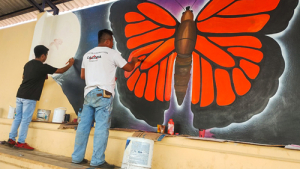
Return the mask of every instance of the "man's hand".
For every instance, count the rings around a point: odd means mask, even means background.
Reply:
[[[128,72],[132,71],[135,67],[135,64],[140,61],[144,61],[142,59],[138,59],[138,57],[133,57],[131,60],[131,62],[126,64],[123,68],[122,66],[122,69]]]
[[[131,61],[131,62],[136,63],[140,61],[143,61],[145,59],[141,59],[137,57],[133,57]]]
[[[73,59],[75,58],[70,58],[68,62],[71,67],[73,65],[75,60]]]
[[[65,64],[69,64],[64,67],[59,69],[57,69],[55,73],[63,73],[67,71],[74,63],[74,58],[70,58],[68,62]]]
[[[131,62],[135,64],[136,63],[140,60],[136,57],[133,57],[131,61]]]

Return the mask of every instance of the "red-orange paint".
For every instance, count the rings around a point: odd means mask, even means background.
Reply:
[[[149,70],[148,74],[148,78],[145,92],[145,99],[149,101],[154,101],[155,99],[155,93],[156,83],[158,72],[158,65],[157,65],[153,67]]]
[[[145,19],[145,17],[140,14],[136,12],[129,12],[125,14],[125,21],[128,22],[134,22],[141,21]]]
[[[233,79],[233,81],[236,93],[241,96],[245,95],[250,89],[251,88],[251,84],[248,79],[247,79],[242,71],[238,68],[234,68],[233,71],[232,75]]]
[[[197,27],[199,31],[203,32],[212,33],[252,33],[260,31],[270,19],[270,16],[267,14],[259,14],[261,15],[256,15],[250,16],[231,18],[227,18],[213,17],[207,20],[200,22],[197,23]]]
[[[238,57],[240,57],[251,60],[252,61],[257,63],[261,62],[261,61],[263,58],[263,53],[260,51],[255,49],[240,47],[230,47],[232,48],[228,48],[228,51],[232,53],[234,55]]]
[[[217,13],[223,9],[234,1],[236,0],[214,0],[210,2],[209,5],[205,7],[203,11],[202,10],[197,18],[197,21],[200,21],[208,18]]]
[[[165,100],[168,101],[169,101],[171,96],[172,82],[173,71],[174,61],[177,55],[177,53],[175,52],[169,56],[167,71],[166,81],[165,92]]]
[[[162,8],[158,6],[157,5],[152,3],[145,2],[140,4],[137,7],[140,11],[142,13],[151,19],[161,24],[169,26],[175,26],[176,24],[176,22],[171,15]]]
[[[239,0],[241,1],[237,1],[233,4],[218,13],[218,15],[241,15],[254,14],[267,12],[275,9],[278,5],[280,1],[281,0]]]
[[[201,81],[200,64],[200,58],[198,54],[194,52],[193,53],[193,67],[192,65],[193,69],[192,78],[193,78],[192,83],[192,97],[191,102],[194,104],[198,103],[200,99],[200,87]]]
[[[145,86],[146,82],[146,73],[142,73],[139,79],[138,80],[138,81],[134,89],[134,92],[136,96],[140,98],[143,97],[144,93]]]
[[[159,61],[165,57],[171,52],[175,49],[174,44],[174,38],[173,38],[171,39],[170,39],[165,42],[159,47],[154,51],[145,59],[141,65],[141,70],[147,69],[151,67],[157,63]]]
[[[147,54],[151,52],[155,49],[160,45],[164,42],[163,41],[159,41],[159,42],[154,43],[143,47],[135,50],[132,52],[131,53],[128,59],[128,62],[131,62],[132,57],[139,57],[139,56]]]
[[[203,107],[210,105],[214,100],[214,88],[213,73],[211,64],[207,61],[205,59],[201,58],[201,63],[202,77],[202,81],[201,98],[201,102],[200,106]]]
[[[231,37],[209,37],[210,40],[216,43],[221,46],[240,46],[251,47],[260,49],[262,46],[262,44],[259,39],[253,36],[235,36]]]
[[[168,58],[165,59],[160,63],[158,79],[157,85],[156,96],[158,100],[163,101],[164,101],[164,93],[166,77],[167,65]]]
[[[139,69],[136,69],[136,70],[132,76],[127,80],[127,85],[129,90],[132,91],[133,91],[133,90],[135,86],[136,82],[140,75],[140,73]]]
[[[226,70],[222,69],[216,69],[215,72],[215,77],[217,92],[217,96],[216,101],[219,106],[224,106],[229,105],[234,102],[234,101],[236,97],[233,91],[231,84],[231,80],[229,74]]]
[[[255,64],[250,62],[243,59],[240,62],[240,66],[245,72],[248,77],[252,79],[255,79],[259,73],[260,69],[260,67],[259,66]]]
[[[195,49],[199,51],[201,53],[206,57],[217,64],[224,67],[231,67],[235,66],[235,62],[232,57],[220,48],[208,41],[205,37],[201,36],[198,35],[197,38]]]
[[[241,96],[246,94],[251,88],[251,82],[246,78],[255,79],[259,73],[260,67],[254,63],[260,63],[264,56],[259,49],[263,48],[260,40],[253,36],[206,37],[198,35],[193,55],[192,92],[191,102],[202,107],[210,106],[215,100],[218,106],[226,106],[232,104],[238,95]],[[129,56],[128,61],[131,61],[132,57],[141,57],[145,58],[144,62],[136,67],[133,72],[125,73],[125,77],[128,78],[127,84],[129,89],[138,97],[143,97],[150,102],[156,99],[160,101],[169,101],[171,96],[173,71],[174,61],[177,55],[176,53],[169,54],[175,50],[174,43],[175,28],[177,22],[166,10],[150,2],[139,3],[137,7],[141,14],[134,12],[130,12],[125,15],[125,21],[131,23],[126,25],[125,30],[125,35],[128,39],[127,44],[128,49],[136,49]],[[204,9],[196,19],[196,24],[198,31],[206,33],[215,33],[211,35],[235,33],[255,33],[261,30],[269,20],[270,16],[266,12],[273,10],[277,7],[279,0],[212,0]],[[234,60],[241,59],[239,63]],[[168,26],[165,29],[162,25]],[[230,74],[232,69],[232,77]],[[234,68],[237,66],[241,68]]]
[[[148,21],[145,21],[137,23],[129,24],[125,27],[125,36],[128,37],[129,37],[141,34],[147,32],[151,30],[153,30],[159,27],[159,26],[153,23],[153,22]]]
[[[134,37],[130,38],[127,42],[127,47],[130,49],[132,49],[144,44],[167,38],[169,38],[174,35],[175,31],[175,29],[160,28],[156,30]]]
[[[135,69],[139,69],[139,66],[141,62],[137,62],[135,66],[134,70],[133,70],[130,72],[125,71],[124,74],[124,75],[127,79],[135,70]]]

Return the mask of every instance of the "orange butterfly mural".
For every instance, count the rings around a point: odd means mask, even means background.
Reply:
[[[135,103],[142,103],[143,107],[135,111],[141,111],[153,108],[151,102],[155,103],[163,110],[167,109],[167,104],[170,100],[173,88],[175,92],[178,104],[182,105],[190,82],[191,85],[191,102],[193,113],[215,107],[216,112],[222,111],[221,107],[237,106],[233,104],[245,96],[250,97],[250,92],[258,79],[261,72],[270,67],[264,68],[266,61],[266,57],[271,57],[264,45],[269,39],[263,35],[281,31],[286,27],[291,16],[284,19],[279,24],[271,17],[277,10],[282,10],[281,6],[282,0],[210,0],[195,17],[189,6],[182,14],[180,23],[169,11],[154,3],[147,1],[140,1],[127,5],[128,9],[121,12],[118,18],[122,17],[122,24],[115,18],[121,5],[112,5],[110,19],[112,27],[116,37],[118,48],[129,62],[132,57],[138,57],[145,60],[138,64],[132,72],[125,72],[122,76],[126,84],[120,85],[119,90],[126,90],[126,96],[120,96],[121,100],[125,105],[134,104],[138,97],[143,100]],[[282,57],[272,66],[280,69],[273,74],[270,83],[278,84],[278,79],[284,68]],[[159,115],[148,116],[135,114],[139,118],[154,119]],[[266,103],[275,92],[266,93]],[[273,48],[280,49],[275,41]]]

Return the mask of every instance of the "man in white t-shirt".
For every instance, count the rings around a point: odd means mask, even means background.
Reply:
[[[106,162],[104,153],[107,145],[108,138],[111,119],[112,101],[113,101],[115,84],[115,75],[117,67],[119,67],[126,71],[130,72],[135,68],[135,64],[140,60],[134,56],[129,64],[116,50],[112,50],[113,44],[113,33],[109,30],[105,29],[98,32],[98,46],[90,50],[83,56],[81,72],[81,78],[85,79],[86,85],[84,92],[84,104],[80,122],[77,129],[75,141],[74,151],[72,155],[72,162],[78,164],[87,163],[88,161],[84,158],[89,135],[93,120],[95,117],[96,125],[94,134],[93,153],[90,165],[95,166],[102,168],[114,168],[114,165],[111,165]]]

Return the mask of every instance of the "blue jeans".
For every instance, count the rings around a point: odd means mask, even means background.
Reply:
[[[12,124],[11,131],[9,134],[9,138],[15,141],[18,134],[18,130],[19,126],[20,126],[18,142],[21,143],[25,143],[25,140],[27,136],[28,128],[29,125],[32,119],[33,114],[35,109],[36,103],[36,101],[27,99],[17,98],[16,101],[16,115],[14,120]]]
[[[88,93],[85,98],[80,122],[77,129],[75,141],[74,151],[72,155],[72,162],[77,163],[81,162],[84,158],[87,144],[93,119],[95,118],[96,123],[94,135],[93,152],[92,159],[90,165],[95,166],[103,164],[105,161],[105,155],[104,153],[107,146],[110,125],[111,123],[111,117],[112,105],[113,97],[109,98],[105,98],[102,96],[96,96],[98,95],[102,95],[103,91],[102,89],[96,88]]]

